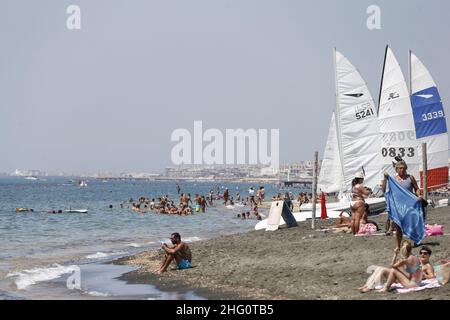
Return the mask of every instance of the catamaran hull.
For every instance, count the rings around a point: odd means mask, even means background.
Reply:
[[[385,197],[379,198],[369,198],[364,201],[369,205],[369,209],[371,213],[379,213],[385,210],[386,206]],[[352,200],[351,204],[347,202],[334,202],[326,203],[327,210],[346,211],[350,211],[350,205],[352,205],[356,202]],[[300,211],[312,211],[312,203],[307,203],[300,206]],[[316,205],[317,210],[320,210],[320,203]]]
[[[339,218],[342,211],[349,212],[351,211],[349,202],[347,204],[340,202],[335,202],[333,203],[327,203],[327,214],[328,218]],[[369,203],[369,209],[372,214],[377,214],[385,211],[386,205],[385,198],[370,198],[365,200],[368,205]],[[293,215],[297,222],[305,221],[312,218],[312,204],[308,203],[301,206],[302,211],[293,213]],[[255,225],[255,230],[259,230],[266,229],[268,221],[268,219],[264,219]],[[317,204],[316,211],[316,218],[320,218],[320,204]],[[282,226],[286,224],[283,218],[281,216],[279,226]],[[354,202],[352,200],[352,205]]]

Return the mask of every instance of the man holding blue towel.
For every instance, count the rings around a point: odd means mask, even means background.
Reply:
[[[424,236],[424,217],[422,203],[422,197],[420,196],[419,189],[416,179],[411,175],[407,174],[407,166],[404,160],[400,159],[395,163],[396,175],[393,179],[385,172],[382,188],[385,194],[387,205],[387,209],[391,223],[387,235],[392,232],[394,227],[396,231],[397,248],[399,250],[404,233],[416,244],[421,242]],[[388,191],[385,190],[388,185]]]

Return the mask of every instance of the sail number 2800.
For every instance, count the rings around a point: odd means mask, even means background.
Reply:
[[[398,156],[405,157],[410,157],[410,158],[415,156],[415,151],[413,147],[405,148],[401,147],[397,148],[389,147],[391,148],[382,148],[382,156],[385,157],[394,157]]]

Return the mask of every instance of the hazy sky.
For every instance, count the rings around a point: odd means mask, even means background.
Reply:
[[[332,47],[336,46],[358,68],[367,82],[375,100],[378,96],[385,44],[391,45],[406,75],[407,69],[407,51],[411,48],[428,67],[437,83],[448,114],[450,101],[450,18],[450,1],[399,0],[395,1],[357,0],[328,1],[248,0],[108,0],[36,1],[1,0],[0,8],[0,171],[11,172],[17,168],[33,168],[56,172],[135,171],[158,172],[171,165],[170,152],[175,143],[170,141],[171,132],[177,128],[193,129],[193,120],[202,120],[205,128],[253,128],[280,128],[280,161],[289,162],[311,159],[315,150],[323,153],[335,96]],[[66,28],[66,8],[71,4],[80,5],[82,21],[81,30],[71,31]],[[372,4],[381,6],[381,30],[369,31],[366,26],[366,8]]]

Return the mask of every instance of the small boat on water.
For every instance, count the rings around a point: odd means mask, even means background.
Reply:
[[[14,210],[18,213],[23,212],[33,212],[35,211],[31,208],[17,208]]]
[[[65,211],[68,213],[86,213],[89,211],[86,209],[70,209]]]
[[[88,186],[86,181],[85,180],[81,180],[79,183],[79,186],[82,187],[87,187]]]
[[[23,179],[28,180],[34,180],[32,181],[38,180],[38,178],[33,176],[28,176]]]

